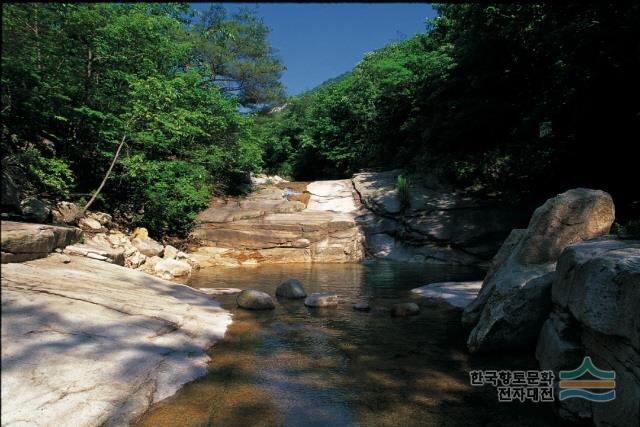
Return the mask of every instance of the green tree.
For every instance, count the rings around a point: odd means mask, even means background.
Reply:
[[[283,87],[279,79],[284,67],[267,40],[269,30],[251,9],[243,8],[229,16],[222,5],[212,5],[209,9],[198,14],[198,20],[192,27],[192,34],[194,41],[194,60],[198,63],[206,66],[206,81],[219,87],[222,93],[232,94],[238,98],[241,105],[248,107],[275,103],[283,100]]]
[[[153,232],[184,233],[199,209],[205,206],[211,193],[230,191],[235,176],[259,167],[261,162],[261,145],[252,132],[251,119],[238,113],[239,102],[244,95],[235,95],[212,83],[210,66],[198,57],[198,39],[194,37],[190,16],[195,14],[184,4],[54,4],[3,4],[2,93],[4,125],[2,139],[3,154],[13,158],[24,179],[23,186],[49,197],[67,197],[72,192],[96,196],[96,208],[111,210],[135,224],[147,226]],[[242,25],[235,17],[225,21],[246,46],[253,44],[267,53],[270,48],[265,43],[264,33],[249,31],[251,26],[259,28],[248,16]],[[221,49],[233,49],[240,45],[222,44]]]

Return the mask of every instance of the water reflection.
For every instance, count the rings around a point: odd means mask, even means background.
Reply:
[[[481,368],[512,369],[535,368],[531,355],[505,355],[471,358],[464,349],[467,332],[460,326],[460,311],[439,302],[415,299],[410,293],[410,289],[434,281],[471,280],[483,277],[479,270],[376,262],[361,264],[327,265],[279,265],[239,269],[218,268],[201,271],[192,281],[192,286],[254,288],[274,295],[277,284],[291,277],[301,280],[308,292],[335,291],[342,301],[337,308],[315,309],[305,307],[302,301],[278,300],[274,311],[250,312],[235,308],[235,295],[221,295],[219,299],[224,307],[234,311],[234,322],[224,339],[211,352],[212,360],[209,375],[186,386],[174,396],[157,405],[138,422],[142,426],[271,426],[275,425],[302,426],[525,425],[553,425],[557,422],[546,404],[497,404],[495,390],[468,386],[468,370]],[[422,310],[420,315],[409,318],[392,318],[388,310],[395,302],[418,300]],[[351,306],[358,301],[368,301],[372,308],[370,313],[354,311]]]

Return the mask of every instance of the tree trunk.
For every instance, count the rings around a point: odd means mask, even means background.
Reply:
[[[91,198],[87,203],[81,210],[78,217],[82,217],[94,201],[104,186],[119,156],[121,150],[123,146],[126,139],[126,132],[123,136],[121,141],[116,151],[113,159],[110,166],[105,175],[100,185]]]

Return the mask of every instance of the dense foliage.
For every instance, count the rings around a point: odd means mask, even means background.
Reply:
[[[186,4],[100,4],[24,3],[2,5],[2,137],[3,163],[10,164],[26,189],[52,198],[88,196],[102,179],[120,142],[124,139],[122,154],[98,201],[98,207],[117,214],[135,224],[143,224],[156,233],[186,230],[196,213],[206,205],[212,192],[221,191],[240,173],[258,168],[261,163],[261,149],[252,132],[252,121],[238,112],[239,106],[250,107],[276,102],[283,97],[279,77],[283,67],[266,41],[268,30],[251,12],[244,10],[230,16],[218,6],[198,17]]]
[[[508,198],[537,203],[555,193],[577,186],[597,187],[611,192],[619,207],[619,214],[630,215],[629,207],[638,207],[638,191],[631,188],[631,172],[637,161],[632,150],[640,141],[640,5],[632,3],[610,4],[456,4],[436,6],[439,16],[428,23],[427,32],[367,54],[349,74],[287,101],[287,107],[277,114],[266,113],[258,119],[261,138],[264,142],[266,167],[271,171],[306,179],[347,176],[359,169],[376,166],[408,166],[422,173],[436,172],[462,187],[521,196]]]
[[[24,3],[2,5],[2,174],[8,174],[27,191],[53,199],[86,200],[99,185],[121,141],[124,148],[95,206],[157,233],[186,231],[197,212],[205,206],[212,193],[230,191],[234,180],[257,168],[300,179],[345,177],[361,168],[401,166],[417,173],[435,173],[457,185],[486,193],[507,195],[506,200],[534,204],[556,193],[578,185],[609,190],[616,201],[618,216],[627,219],[640,215],[639,195],[631,180],[637,160],[632,154],[640,139],[640,6],[633,3],[607,4],[455,4],[436,6],[438,17],[427,23],[427,32],[367,54],[353,70],[283,103],[280,75],[283,67],[266,40],[268,28],[248,9],[229,16],[220,5],[198,15],[186,4],[100,4]],[[241,109],[263,108],[259,114],[240,114]]]

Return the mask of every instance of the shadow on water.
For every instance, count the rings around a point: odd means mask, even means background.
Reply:
[[[498,403],[495,388],[470,386],[468,372],[473,369],[537,369],[532,355],[496,355],[481,357],[469,356],[464,345],[468,332],[460,324],[460,311],[437,301],[415,298],[409,293],[412,288],[434,281],[479,279],[482,271],[447,267],[384,263],[335,265],[276,265],[253,268],[204,270],[192,279],[192,286],[254,288],[274,295],[277,284],[290,277],[300,278],[309,293],[330,290],[338,293],[342,301],[337,308],[309,309],[301,301],[277,300],[275,311],[251,312],[236,308],[234,295],[219,296],[222,306],[233,311],[234,321],[224,339],[209,352],[212,358],[208,375],[185,386],[175,395],[155,405],[135,425],[142,426],[363,426],[546,426],[561,425],[552,412],[549,404]],[[389,309],[394,303],[413,300],[421,305],[421,314],[410,318],[392,318]],[[351,306],[358,301],[367,301],[373,309],[366,313],[354,311]]]

